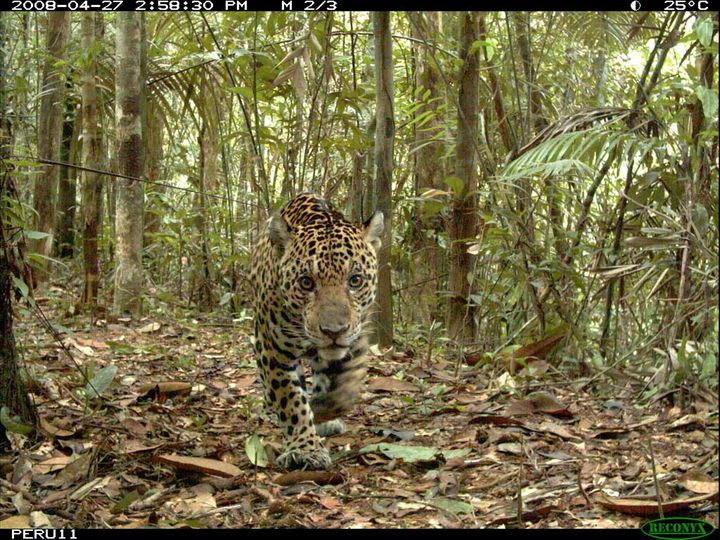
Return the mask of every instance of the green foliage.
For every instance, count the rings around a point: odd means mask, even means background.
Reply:
[[[256,434],[246,438],[245,448],[246,454],[251,464],[257,467],[263,468],[268,466],[268,458],[261,438]]]
[[[98,398],[105,392],[112,382],[117,372],[117,366],[111,364],[101,369],[89,380],[84,389],[85,395],[91,399]]]
[[[22,435],[28,435],[35,431],[34,426],[23,423],[19,416],[11,415],[10,409],[3,404],[0,408],[0,422],[7,431],[10,432]]]
[[[457,13],[440,14],[441,32],[427,33],[424,24],[412,25],[409,14],[392,14],[395,116],[392,254],[393,286],[397,291],[396,321],[404,344],[420,353],[415,358],[434,358],[452,343],[441,328],[447,298],[448,218],[455,198],[478,198],[478,235],[462,241],[473,258],[469,304],[479,325],[475,346],[490,357],[502,349],[541,337],[547,329],[563,322],[572,328],[559,367],[571,370],[582,360],[649,372],[666,363],[668,349],[677,351],[675,382],[700,381],[716,385],[710,375],[717,362],[717,313],[710,307],[718,280],[717,81],[707,88],[699,69],[704,54],[716,69],[718,45],[711,14],[688,13],[676,36],[659,35],[675,24],[675,14],[652,12],[530,12],[520,28],[515,19],[501,12],[484,14],[487,34],[471,45],[481,56],[477,191],[468,193],[456,172],[457,91],[462,59],[457,58]],[[143,261],[152,308],[172,312],[186,307],[241,322],[252,318],[247,280],[251,247],[269,211],[298,191],[312,191],[331,196],[339,208],[352,206],[354,177],[365,196],[373,177],[375,80],[370,18],[367,13],[259,13],[147,14],[149,94],[164,130],[163,157],[155,169],[163,186],[145,184],[146,218],[159,218],[159,226],[146,234]],[[16,41],[8,59],[14,137],[12,171],[19,197],[3,201],[10,231],[25,231],[25,239],[37,239],[30,202],[37,167],[37,81],[45,59],[42,45],[16,17],[9,22]],[[78,103],[80,70],[91,57],[98,60],[99,107],[105,147],[114,138],[114,17],[104,17],[105,35],[91,50],[83,50],[74,31],[68,59],[70,101]],[[111,178],[105,177],[101,254],[101,294],[109,294],[113,271],[114,228],[109,211]],[[419,184],[417,158],[431,148],[435,170],[432,181]],[[609,289],[612,293],[609,349],[598,357]],[[59,276],[79,275],[80,259],[53,265]],[[519,37],[524,28],[529,44],[532,72],[526,70]],[[108,342],[115,355],[145,353],[121,342]],[[29,286],[18,274],[12,281],[20,296],[32,302]],[[419,311],[417,294],[432,295],[433,313]],[[169,365],[186,366],[195,360],[190,355],[165,359]],[[679,306],[675,303],[682,278],[688,295]],[[668,53],[651,88],[656,63],[664,50]],[[417,285],[429,276],[429,252],[433,252],[432,284]],[[44,14],[29,14],[29,22],[41,28]],[[681,263],[686,245],[691,254],[684,276]],[[513,147],[508,149],[500,127],[506,128]],[[214,150],[200,135],[213,134]],[[497,100],[502,100],[504,118],[498,118]],[[663,342],[672,326],[674,342]],[[631,110],[640,94],[640,110]]]

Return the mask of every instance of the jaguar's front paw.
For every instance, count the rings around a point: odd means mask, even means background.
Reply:
[[[259,414],[259,417],[265,422],[270,423],[278,427],[280,424],[278,416],[274,409],[268,405],[264,405],[263,408]]]
[[[316,429],[319,436],[323,437],[327,437],[344,433],[346,429],[345,422],[340,418],[332,420],[317,425]]]
[[[275,460],[279,467],[289,469],[304,469],[321,470],[329,468],[332,463],[329,452],[323,447],[312,449],[291,449],[284,452]]]

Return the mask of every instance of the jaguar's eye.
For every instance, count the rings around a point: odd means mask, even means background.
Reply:
[[[349,280],[349,284],[351,288],[356,288],[360,287],[363,283],[363,277],[359,274],[355,274],[351,276]]]
[[[315,284],[312,278],[306,275],[302,276],[298,279],[298,283],[301,289],[308,292],[314,290]]]

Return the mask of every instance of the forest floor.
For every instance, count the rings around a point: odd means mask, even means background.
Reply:
[[[500,365],[490,369],[463,365],[457,378],[455,364],[435,355],[428,366],[422,346],[415,359],[410,352],[396,351],[371,360],[366,393],[347,423],[347,433],[326,439],[335,464],[330,472],[286,472],[272,468],[273,455],[279,451],[279,429],[259,418],[261,394],[249,341],[249,320],[235,324],[198,316],[181,320],[160,313],[137,322],[89,318],[67,312],[68,292],[55,286],[36,299],[65,344],[52,337],[35,316],[22,310],[14,328],[25,366],[35,381],[30,385],[41,419],[41,437],[13,436],[14,450],[0,455],[0,526],[107,527],[333,527],[337,528],[422,527],[549,527],[636,528],[658,513],[658,491],[666,512],[701,518],[718,527],[718,402],[714,392],[694,392],[692,406],[683,410],[659,398],[638,404],[645,382],[629,376],[578,383],[550,370],[532,380],[507,373]],[[88,385],[80,370],[99,387],[100,400],[81,393]],[[268,454],[270,465],[254,467],[248,456]]]

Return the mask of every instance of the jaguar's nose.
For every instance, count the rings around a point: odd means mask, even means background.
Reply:
[[[340,337],[347,332],[349,328],[349,323],[342,326],[340,324],[334,325],[331,324],[326,326],[320,325],[320,329],[323,333],[334,341]]]

